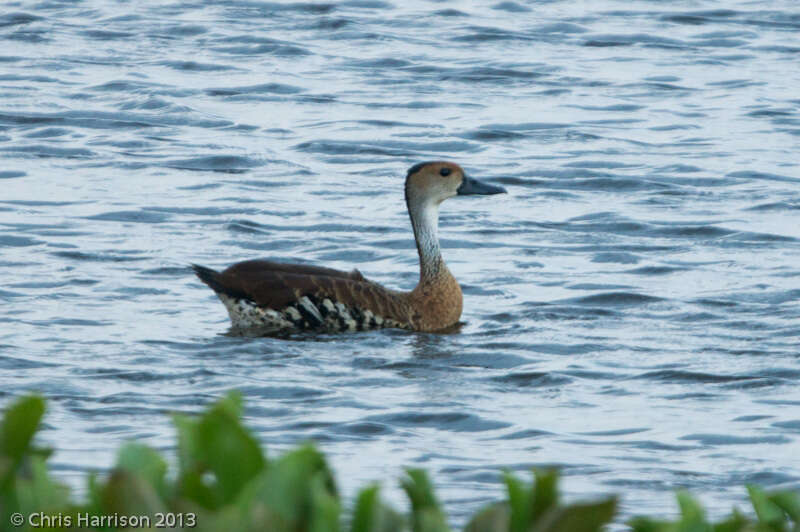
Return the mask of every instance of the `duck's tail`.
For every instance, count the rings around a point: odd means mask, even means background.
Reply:
[[[224,292],[224,290],[218,279],[220,274],[220,272],[207,267],[196,264],[192,264],[191,267],[199,279],[217,293]]]

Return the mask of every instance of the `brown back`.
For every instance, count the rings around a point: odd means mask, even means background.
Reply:
[[[198,276],[215,291],[236,298],[248,299],[263,307],[279,310],[305,296],[312,296],[320,301],[327,298],[333,302],[370,311],[379,316],[407,323],[410,318],[410,308],[404,294],[389,290],[365,279],[358,270],[347,272],[321,267],[298,264],[280,263],[263,260],[251,260],[235,264],[220,273],[201,267],[195,267]]]

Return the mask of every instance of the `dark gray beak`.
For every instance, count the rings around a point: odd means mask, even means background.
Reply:
[[[457,195],[489,195],[503,193],[507,192],[505,188],[485,183],[466,176],[464,176],[463,181],[457,190]]]

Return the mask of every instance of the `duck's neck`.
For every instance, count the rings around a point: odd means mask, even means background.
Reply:
[[[420,280],[416,288],[407,294],[413,312],[409,320],[417,330],[432,331],[449,327],[458,322],[462,309],[462,293],[459,285],[443,261],[438,240],[438,203],[423,199],[417,202],[412,198],[408,198],[408,206],[420,260]]]
[[[442,259],[438,237],[438,204],[430,200],[409,198],[408,208],[414,233],[420,261],[420,285],[434,283],[444,275],[449,273]]]

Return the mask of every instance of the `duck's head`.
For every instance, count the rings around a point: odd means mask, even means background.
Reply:
[[[458,195],[489,195],[507,192],[504,188],[479,181],[467,176],[461,167],[455,163],[440,161],[418,163],[408,170],[405,186],[406,199],[408,203],[427,203],[431,202],[436,205],[449,198]]]

